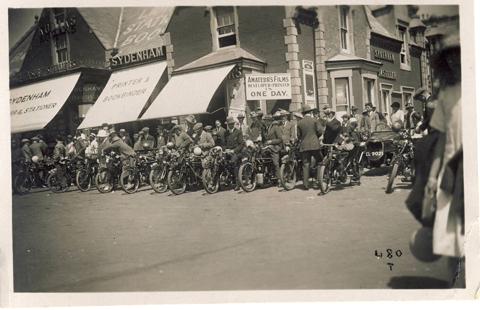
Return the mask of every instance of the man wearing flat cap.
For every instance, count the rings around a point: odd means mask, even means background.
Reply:
[[[185,123],[183,127],[183,130],[191,137],[192,137],[194,132],[193,131],[193,126],[195,125],[196,121],[195,116],[193,115],[188,115],[185,119]]]
[[[280,179],[280,163],[279,152],[281,151],[283,142],[282,141],[283,132],[282,129],[282,119],[283,115],[280,111],[276,111],[273,116],[274,120],[268,131],[266,139],[266,145],[270,145],[272,152],[271,154],[278,183],[279,188],[281,186]]]
[[[26,138],[24,138],[21,140],[22,146],[21,150],[22,152],[22,157],[25,162],[31,162],[32,156],[33,156],[32,151],[30,147],[30,140]]]
[[[426,89],[422,87],[422,88],[417,89],[413,97],[413,99],[421,102],[423,107],[423,119],[420,124],[418,130],[420,132],[427,130],[427,132],[430,131],[430,121],[434,111],[434,105],[431,100],[431,96],[430,92]]]
[[[231,155],[230,161],[234,167],[234,173],[236,182],[237,182],[234,190],[239,190],[238,178],[238,174],[241,157],[240,154],[244,146],[244,140],[242,132],[235,126],[235,120],[232,116],[228,116],[226,120],[227,128],[226,135],[226,139],[224,148],[227,153]]]
[[[248,127],[246,123],[244,114],[241,113],[237,115],[238,125],[238,127],[241,131],[244,137],[244,138],[248,137]]]
[[[155,138],[149,133],[149,129],[148,127],[144,127],[142,130],[143,134],[144,133],[142,138],[143,142],[144,149],[152,150],[154,148],[155,144]]]
[[[193,136],[193,140],[194,144],[201,148],[202,152],[206,152],[216,145],[211,134],[205,131],[203,127],[203,124],[199,122],[194,125],[193,130],[194,132]]]
[[[170,130],[172,131],[172,135],[175,145],[176,148],[180,151],[186,151],[190,146],[193,142],[193,141],[192,137],[187,134],[180,125],[176,125]]]
[[[119,131],[119,135],[122,140],[128,145],[132,147],[132,142],[129,135],[124,128],[121,128]]]
[[[305,191],[310,188],[309,180],[310,176],[310,167],[311,157],[315,158],[316,162],[319,163],[321,159],[320,152],[320,141],[319,139],[323,134],[324,129],[319,120],[315,119],[313,116],[313,108],[306,105],[303,109],[304,118],[300,120],[297,125],[298,135],[300,143],[300,149],[299,149],[302,160],[303,168],[303,184]],[[320,171],[320,164],[317,167],[317,180],[319,179]]]

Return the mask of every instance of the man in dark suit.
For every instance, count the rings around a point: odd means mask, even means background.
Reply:
[[[327,110],[326,115],[327,113],[327,119],[325,131],[323,141],[326,144],[331,144],[335,143],[342,130],[341,122],[335,117],[335,111],[331,110]]]
[[[220,121],[216,119],[215,124],[215,128],[213,131],[215,137],[215,144],[218,146],[222,146],[222,148],[225,144],[225,139],[226,131],[222,126]]]
[[[279,152],[281,151],[282,147],[282,138],[283,134],[282,127],[282,120],[281,120],[283,116],[281,112],[277,111],[273,116],[274,120],[267,133],[267,137],[266,145],[271,146],[272,153],[271,154],[278,183],[279,188],[281,186],[280,179],[280,156]]]
[[[320,163],[320,142],[319,138],[323,133],[323,128],[318,120],[313,117],[313,112],[314,108],[306,106],[304,109],[304,117],[299,121],[297,126],[298,132],[298,136],[300,143],[300,148],[299,150],[301,155],[303,166],[303,182],[305,191],[309,189],[309,177],[311,157],[314,157],[317,163]],[[320,173],[320,166],[318,165],[317,168],[317,180]]]
[[[244,139],[241,130],[235,127],[235,120],[233,117],[229,116],[226,121],[227,125],[227,129],[225,137],[225,144],[224,148],[227,153],[231,154],[230,160],[232,164],[235,168],[234,169],[234,173],[236,182],[235,191],[239,190],[238,175],[239,167],[241,158],[240,154],[243,148],[244,144]]]

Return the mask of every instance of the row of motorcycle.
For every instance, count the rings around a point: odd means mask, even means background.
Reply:
[[[55,163],[48,158],[40,163],[24,162],[17,169],[12,181],[14,193],[26,195],[34,186],[45,186],[55,193],[65,192],[74,184],[80,191],[88,191],[94,186],[100,193],[108,193],[119,187],[129,194],[135,193],[143,186],[150,186],[155,192],[162,193],[169,191],[178,196],[188,190],[202,189],[211,194],[240,185],[245,192],[250,192],[258,188],[267,187],[279,183],[286,191],[294,189],[298,181],[303,179],[303,169],[298,145],[289,146],[281,151],[280,181],[276,176],[272,155],[273,147],[248,140],[245,148],[238,154],[217,146],[206,152],[197,147],[182,152],[169,145],[155,151],[151,150],[123,160],[118,154],[111,152],[97,158],[89,157],[71,159],[65,158]],[[371,136],[360,144],[354,160],[358,161],[358,169],[361,176],[365,167],[373,168],[387,165],[390,169],[386,189],[387,194],[393,191],[395,178],[400,175],[411,180],[414,176],[413,161],[413,140],[407,133],[387,133]],[[348,151],[340,150],[334,145],[322,145],[322,161],[317,163],[312,157],[310,165],[310,183],[325,195],[333,186],[350,183],[352,179],[354,166],[352,160],[348,160]],[[235,173],[236,164],[240,164],[236,180]],[[232,156],[241,158],[240,163],[232,160]],[[318,176],[316,173],[318,164],[321,168]]]

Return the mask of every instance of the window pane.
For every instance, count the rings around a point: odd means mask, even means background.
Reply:
[[[230,35],[222,37],[219,38],[219,46],[220,48],[228,46],[236,45],[236,35],[234,34],[232,35]]]
[[[341,29],[341,48],[346,50],[347,48],[348,50],[347,41],[347,31],[343,29]]]
[[[223,34],[227,34],[236,32],[235,31],[235,26],[233,25],[229,25],[231,26],[219,27],[218,30],[218,34],[222,35]]]
[[[341,27],[346,29],[347,27],[347,20],[348,12],[348,8],[341,8],[341,17],[340,19]]]
[[[67,47],[66,40],[66,35],[58,35],[56,38],[56,48],[58,49],[62,49]]]
[[[336,79],[335,80],[335,91],[336,101],[337,111],[346,111],[346,108],[350,105],[349,102],[348,80],[348,78],[338,78]]]

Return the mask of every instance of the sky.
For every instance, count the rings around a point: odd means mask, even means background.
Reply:
[[[39,16],[41,12],[41,9],[9,9],[8,15],[9,15],[8,21],[9,33],[9,47],[11,48],[22,36],[34,23],[34,16],[37,15]]]
[[[41,9],[38,8],[34,9],[9,9],[9,43],[10,49],[21,37],[33,24],[35,15],[40,15]],[[458,7],[451,5],[427,5],[423,6],[420,6],[418,13],[420,15],[426,13],[433,15],[451,15],[458,14]]]

